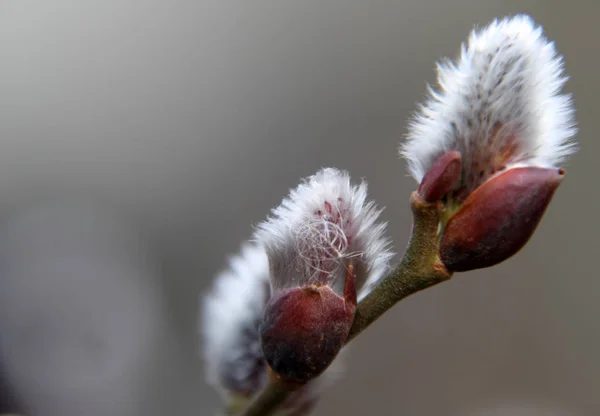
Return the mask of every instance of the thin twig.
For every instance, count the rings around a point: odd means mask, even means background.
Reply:
[[[425,203],[416,192],[411,195],[411,204],[414,220],[412,235],[405,253],[401,261],[358,305],[353,324],[347,342],[350,341],[397,303],[408,296],[437,284],[450,279],[452,275],[444,266],[439,259],[439,249],[437,235],[440,218],[443,213],[442,203]]]
[[[414,221],[411,239],[401,261],[358,305],[353,324],[346,342],[347,344],[398,302],[410,295],[450,279],[452,275],[443,265],[439,259],[438,230],[440,219],[443,213],[443,208],[440,202],[430,203],[426,202],[414,191],[411,197],[411,205]],[[283,384],[274,381],[265,388],[239,416],[268,416],[272,414],[291,392]]]
[[[286,386],[275,379],[271,378],[270,383],[265,387],[245,410],[242,414],[244,416],[265,416],[273,414],[293,390],[291,390]]]

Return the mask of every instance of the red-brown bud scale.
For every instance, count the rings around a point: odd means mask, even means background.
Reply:
[[[446,267],[453,272],[458,272],[493,266],[507,259],[518,252],[527,242],[533,234],[563,177],[565,172],[561,169],[532,167],[523,167],[510,169],[488,180],[469,195],[460,209],[450,219],[444,229],[440,244],[441,259]]]
[[[276,293],[267,304],[264,318],[260,328],[261,343],[266,361],[277,377],[286,382],[303,384],[321,374],[331,363],[344,345],[353,321],[356,308],[356,292],[354,286],[354,278],[351,265],[344,289],[344,297],[339,296],[330,287],[313,285],[282,290]]]

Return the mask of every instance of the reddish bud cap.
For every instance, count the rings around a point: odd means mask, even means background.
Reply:
[[[434,202],[443,198],[452,188],[460,176],[461,168],[461,156],[459,152],[455,151],[451,151],[439,157],[433,164],[424,176],[417,190],[417,191],[426,202]]]
[[[445,266],[452,272],[465,271],[493,266],[507,259],[518,252],[529,240],[541,219],[564,175],[564,170],[533,167],[512,168],[503,173],[490,179],[477,188],[465,201],[461,208],[449,220],[444,230],[440,244],[440,255]]]
[[[318,376],[331,364],[344,344],[353,321],[356,308],[355,292],[349,300],[338,296],[329,286],[308,286],[284,290],[275,294],[267,305],[263,321],[260,327],[261,342],[265,358],[272,370],[284,381],[302,384]]]

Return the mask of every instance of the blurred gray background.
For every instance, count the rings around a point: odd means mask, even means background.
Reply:
[[[204,383],[197,336],[198,300],[226,259],[297,180],[325,165],[348,169],[355,179],[366,177],[375,201],[387,207],[384,216],[398,252],[403,250],[410,231],[409,193],[415,186],[394,152],[416,103],[424,97],[425,83],[434,81],[434,62],[442,56],[455,56],[462,41],[475,24],[485,24],[498,15],[529,12],[564,54],[577,109],[581,151],[570,160],[567,177],[533,239],[519,255],[495,268],[455,276],[454,280],[403,301],[354,343],[348,375],[328,393],[316,415],[600,415],[600,352],[598,256],[598,160],[600,32],[600,3],[593,0],[529,0],[484,2],[480,0],[326,1],[118,0],[0,0],[0,265],[0,370],[4,404],[18,404],[32,415],[213,415],[220,401]]]

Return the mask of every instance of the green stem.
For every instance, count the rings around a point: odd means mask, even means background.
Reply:
[[[267,416],[273,414],[293,390],[289,388],[285,385],[272,378],[271,377],[271,382],[265,387],[245,410],[240,414],[243,416]]]
[[[428,203],[421,199],[417,193],[413,192],[411,196],[411,205],[414,221],[412,235],[405,253],[401,261],[358,305],[353,324],[346,342],[349,342],[398,302],[410,295],[450,279],[452,275],[443,265],[439,258],[439,242],[437,237],[438,229],[443,211],[443,207],[440,202]],[[239,416],[270,416],[292,391],[282,384],[275,381],[266,387]]]
[[[347,342],[351,341],[355,337],[401,300],[415,293],[447,280],[453,275],[444,267],[439,258],[439,248],[437,236],[440,218],[443,213],[443,209],[440,203],[426,203],[414,192],[411,196],[411,204],[414,220],[412,235],[405,253],[401,261],[358,305],[353,324]]]

